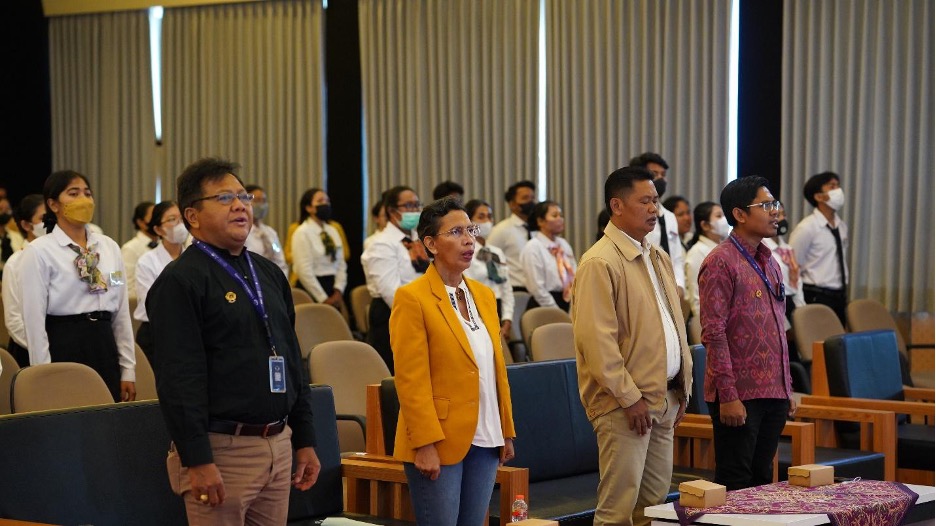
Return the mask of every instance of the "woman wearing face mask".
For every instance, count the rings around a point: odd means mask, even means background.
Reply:
[[[720,242],[727,238],[730,232],[730,227],[720,205],[713,202],[707,201],[696,206],[693,213],[695,228],[695,233],[688,244],[690,248],[686,257],[686,271],[687,293],[693,316],[699,316],[699,308],[700,302],[698,280],[699,270],[704,259]]]
[[[46,179],[43,190],[47,212],[43,218],[48,235],[35,240],[23,254],[20,272],[23,289],[23,314],[31,365],[53,362],[78,362],[89,366],[101,376],[116,401],[130,401],[135,399],[135,351],[123,263],[119,245],[110,238],[93,232],[88,226],[93,216],[95,204],[87,178],[77,172],[65,170],[53,173]]]
[[[571,288],[577,266],[576,258],[569,243],[559,235],[564,231],[564,219],[561,208],[556,201],[547,200],[536,204],[528,220],[530,231],[535,233],[521,251],[520,257],[526,280],[525,286],[531,295],[527,309],[539,306],[560,308],[568,312],[571,298]]]
[[[368,291],[372,298],[369,313],[368,343],[375,348],[385,361],[390,371],[394,373],[393,356],[390,344],[389,321],[394,295],[397,289],[424,274],[429,267],[429,258],[414,229],[418,226],[422,205],[418,196],[410,187],[398,186],[384,192],[386,217],[388,221],[382,232],[376,236],[361,256]]]
[[[174,201],[164,201],[154,206],[150,221],[147,226],[149,233],[161,239],[157,247],[141,256],[137,264],[136,275],[138,302],[132,317],[142,322],[137,332],[136,341],[146,356],[152,361],[153,338],[146,309],[146,298],[149,289],[165,267],[180,256],[185,247],[184,245],[189,235],[182,220],[180,210]]]
[[[289,278],[289,268],[277,232],[270,226],[263,222],[269,212],[269,204],[265,190],[257,185],[251,184],[245,186],[245,190],[254,197],[252,204],[254,222],[245,244],[246,249],[262,256],[276,264],[283,272],[285,276]]]
[[[475,238],[474,257],[469,268],[465,272],[466,276],[482,283],[494,291],[501,327],[500,334],[509,341],[514,308],[514,297],[511,283],[508,274],[507,260],[502,250],[485,242],[494,226],[492,208],[487,202],[475,199],[468,202],[465,207],[471,222],[478,225],[481,233]]]
[[[26,336],[22,313],[22,286],[18,270],[23,250],[18,250],[8,259],[4,268],[4,278],[2,282],[2,296],[4,315],[4,319],[10,338],[7,349],[16,360],[20,367],[25,367],[29,365],[29,356],[26,344]],[[43,195],[38,194],[26,195],[14,210],[14,216],[17,227],[24,237],[23,249],[34,241],[46,233],[42,220],[45,210]]]
[[[343,256],[343,244],[341,236],[330,223],[332,211],[329,196],[322,189],[312,188],[303,195],[307,217],[294,233],[292,239],[293,270],[297,276],[297,285],[309,293],[316,302],[334,306],[340,310],[344,304],[343,295],[347,285],[347,266]]]
[[[312,188],[303,193],[300,199],[298,220],[290,224],[287,230],[283,251],[287,265],[293,266],[294,264],[292,244],[294,233],[312,214],[308,211],[308,206],[315,193],[322,190],[316,188]],[[325,222],[335,229],[342,242],[343,252],[343,257],[346,263],[350,260],[350,248],[346,234],[341,224],[334,219],[330,219]],[[296,286],[298,282],[298,276],[293,268],[289,275],[289,281],[292,286]]]

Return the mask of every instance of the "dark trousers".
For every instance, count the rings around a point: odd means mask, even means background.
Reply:
[[[89,366],[101,376],[116,402],[120,401],[120,383],[121,373],[118,361],[118,350],[112,328],[111,321],[102,319],[97,321],[68,316],[62,317],[47,315],[45,324],[49,342],[49,351],[52,362],[76,362]]]
[[[368,343],[377,350],[378,354],[383,358],[389,369],[391,374],[394,374],[394,362],[390,344],[389,323],[391,309],[387,303],[381,298],[373,298],[369,310],[369,325],[367,337]]]
[[[16,361],[21,369],[30,365],[30,360],[28,350],[20,345],[11,337],[9,341],[7,349]]]
[[[813,286],[814,285],[803,284],[803,289],[804,299],[807,304],[812,304],[816,303],[825,305],[831,308],[836,314],[840,320],[843,326],[847,328],[846,312],[847,298],[845,291]]]
[[[729,491],[771,483],[773,479],[773,459],[776,453],[780,435],[785,423],[789,408],[789,401],[785,399],[755,399],[743,401],[747,414],[744,425],[737,427],[726,426],[720,422],[720,404],[716,398],[716,402],[708,404],[713,424],[716,465],[715,482],[726,486]]]
[[[331,296],[334,292],[335,276],[333,275],[326,276],[315,276],[327,296]],[[301,280],[297,280],[296,287],[308,293],[309,291],[302,285]]]
[[[570,306],[570,302],[564,300],[562,296],[562,291],[550,291],[550,295],[552,296],[556,303],[559,308],[569,313]],[[526,308],[527,310],[541,306],[532,295],[528,301]]]
[[[139,327],[135,339],[136,342],[139,346],[143,353],[152,364],[154,359],[153,357],[154,340],[151,326],[149,322],[143,322]]]

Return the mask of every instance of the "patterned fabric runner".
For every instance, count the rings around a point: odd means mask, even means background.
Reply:
[[[725,505],[706,509],[694,508],[684,508],[675,501],[674,506],[681,525],[687,525],[705,514],[827,514],[833,526],[859,525],[866,526],[897,526],[902,522],[906,514],[918,499],[918,495],[900,483],[868,480],[846,482],[832,485],[809,488],[789,485],[784,482],[727,492]]]

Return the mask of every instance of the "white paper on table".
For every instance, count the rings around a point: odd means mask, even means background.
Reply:
[[[322,526],[373,526],[373,523],[364,522],[345,518],[335,517],[330,518],[323,519]]]

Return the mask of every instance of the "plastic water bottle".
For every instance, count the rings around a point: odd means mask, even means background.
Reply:
[[[512,504],[511,509],[511,522],[519,522],[528,519],[528,506],[524,499],[524,495],[516,495],[515,500]]]

